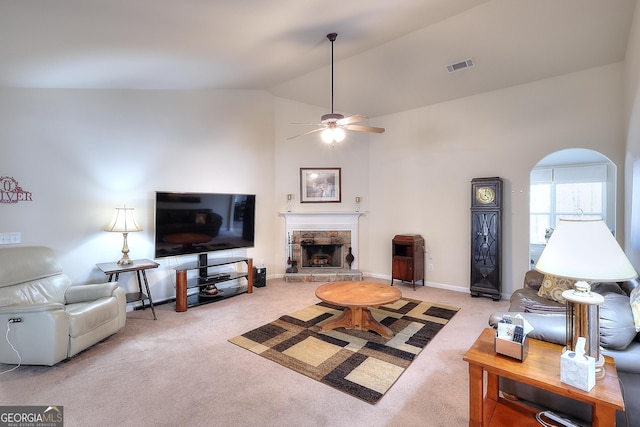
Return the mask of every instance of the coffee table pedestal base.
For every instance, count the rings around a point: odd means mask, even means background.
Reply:
[[[385,338],[392,338],[394,335],[393,331],[389,328],[383,325],[375,319],[367,307],[346,307],[343,312],[342,315],[335,320],[325,324],[321,328],[323,331],[335,329],[341,327],[349,329],[370,330],[375,332]]]

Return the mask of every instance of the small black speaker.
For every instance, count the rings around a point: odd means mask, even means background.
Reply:
[[[254,281],[253,286],[258,287],[265,287],[266,285],[266,268],[264,267],[254,267],[253,270],[253,275]]]

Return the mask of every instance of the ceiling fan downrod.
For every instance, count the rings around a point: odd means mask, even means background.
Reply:
[[[327,37],[331,43],[331,112],[333,115],[334,111],[334,41],[335,41],[337,37],[337,33],[331,33],[327,35]]]
[[[336,40],[338,33],[330,33],[326,36],[331,43],[331,114],[326,114],[321,117],[321,121],[324,122],[329,121],[334,122],[343,118],[343,115],[334,113],[334,41]]]

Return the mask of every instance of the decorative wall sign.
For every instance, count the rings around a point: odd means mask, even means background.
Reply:
[[[301,203],[322,203],[341,202],[341,168],[300,168],[300,177]]]
[[[17,180],[11,177],[6,176],[2,176],[0,179],[0,203],[5,203],[12,204],[24,201],[32,201],[32,193],[28,191],[23,190],[18,184]]]

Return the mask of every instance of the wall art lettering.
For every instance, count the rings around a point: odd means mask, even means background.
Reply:
[[[17,180],[11,177],[3,176],[0,179],[0,203],[16,203],[24,201],[32,201],[32,193],[28,191],[23,190],[18,184]]]

